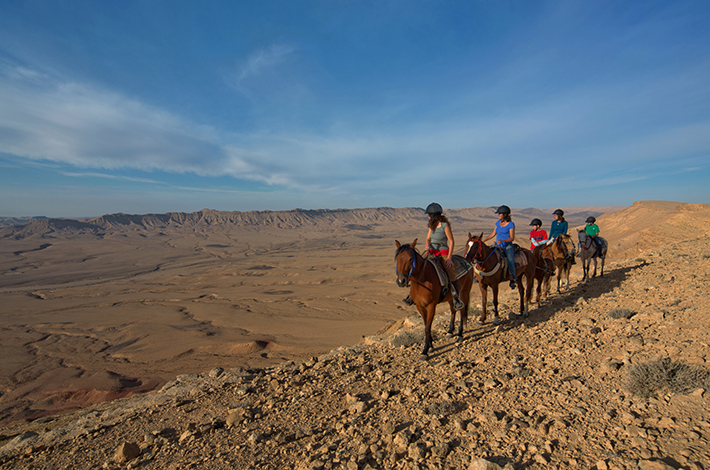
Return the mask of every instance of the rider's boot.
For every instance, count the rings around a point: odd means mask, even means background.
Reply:
[[[458,311],[464,308],[464,304],[463,303],[460,299],[458,293],[458,281],[452,281],[451,284],[452,290],[452,294],[454,305],[454,309]]]
[[[407,297],[403,299],[403,302],[408,305],[414,305],[414,301],[412,299],[410,295],[407,296]]]

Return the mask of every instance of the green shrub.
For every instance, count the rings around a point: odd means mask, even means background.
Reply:
[[[710,387],[710,371],[697,367],[693,367],[679,361],[672,361],[669,357],[637,364],[630,367],[624,378],[624,388],[635,395],[647,398],[655,395],[660,392],[687,393],[696,389]]]

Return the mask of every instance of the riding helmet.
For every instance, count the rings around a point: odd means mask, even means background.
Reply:
[[[564,215],[564,211],[560,209],[556,209],[553,213],[553,215],[559,215],[561,217],[565,216]]]
[[[426,209],[425,212],[428,214],[439,214],[443,213],[443,209],[442,206],[437,203],[433,202],[434,203],[429,204]]]
[[[542,226],[542,222],[540,219],[536,218],[534,218],[530,223],[531,226],[536,226],[534,225]]]
[[[498,214],[510,214],[511,212],[510,208],[504,204],[497,209],[495,213]]]
[[[596,221],[595,217],[591,216],[586,219],[586,223],[592,223],[592,224],[596,222]]]

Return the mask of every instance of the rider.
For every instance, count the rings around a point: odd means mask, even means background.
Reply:
[[[447,217],[443,215],[443,208],[437,203],[431,203],[425,210],[429,217],[426,245],[429,254],[438,257],[444,257],[442,264],[448,276],[452,286],[452,294],[454,302],[454,308],[457,310],[463,308],[463,304],[459,298],[458,292],[459,290],[454,263],[452,258],[455,244],[451,227]]]
[[[545,230],[541,230],[542,222],[539,218],[535,218],[529,223],[533,228],[530,232],[531,247],[529,248],[532,250],[537,246],[544,244],[547,240],[547,234]]]
[[[568,224],[564,217],[564,211],[560,209],[556,209],[553,213],[555,220],[551,223],[550,236],[550,243],[558,236],[562,234],[566,234],[568,230]]]
[[[510,215],[511,210],[508,206],[502,205],[497,209],[496,213],[499,217],[493,232],[483,240],[485,242],[495,236],[498,247],[504,251],[507,259],[509,271],[511,277],[510,284],[511,289],[516,288],[516,275],[514,259],[514,249],[513,242],[515,238],[515,225],[512,221]]]
[[[586,219],[585,232],[587,236],[591,238],[594,242],[597,248],[599,256],[601,256],[603,251],[602,241],[599,236],[600,230],[596,223],[595,217],[591,216]]]
[[[556,209],[553,213],[555,220],[551,223],[550,238],[547,244],[551,245],[558,236],[563,234],[567,234],[568,230],[568,223],[564,217],[564,211],[561,209]],[[576,264],[574,250],[570,253],[567,249],[566,245],[562,242],[561,246],[564,252],[565,256],[572,264]]]
[[[437,203],[431,203],[427,207],[425,211],[429,216],[428,229],[426,240],[426,247],[429,255],[434,256],[446,272],[452,287],[452,295],[454,303],[454,309],[459,310],[465,306],[461,301],[458,294],[459,288],[454,264],[452,258],[455,244],[453,235],[450,224],[446,216],[443,215],[443,208]],[[404,302],[410,305],[414,303],[409,295]]]

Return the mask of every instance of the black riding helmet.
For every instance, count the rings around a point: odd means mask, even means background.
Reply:
[[[559,215],[561,217],[565,216],[564,215],[564,211],[560,209],[557,209],[551,214],[555,215]]]
[[[426,209],[425,212],[428,214],[439,214],[443,213],[443,209],[442,206],[437,203],[433,202],[434,203],[429,204]]]
[[[497,209],[495,213],[498,214],[510,214],[511,212],[510,208],[504,204]]]
[[[592,223],[592,224],[596,222],[596,221],[595,217],[591,216],[586,219],[586,223]]]
[[[538,225],[538,226],[542,226],[542,222],[540,219],[536,218],[533,218],[529,225],[533,226]]]

